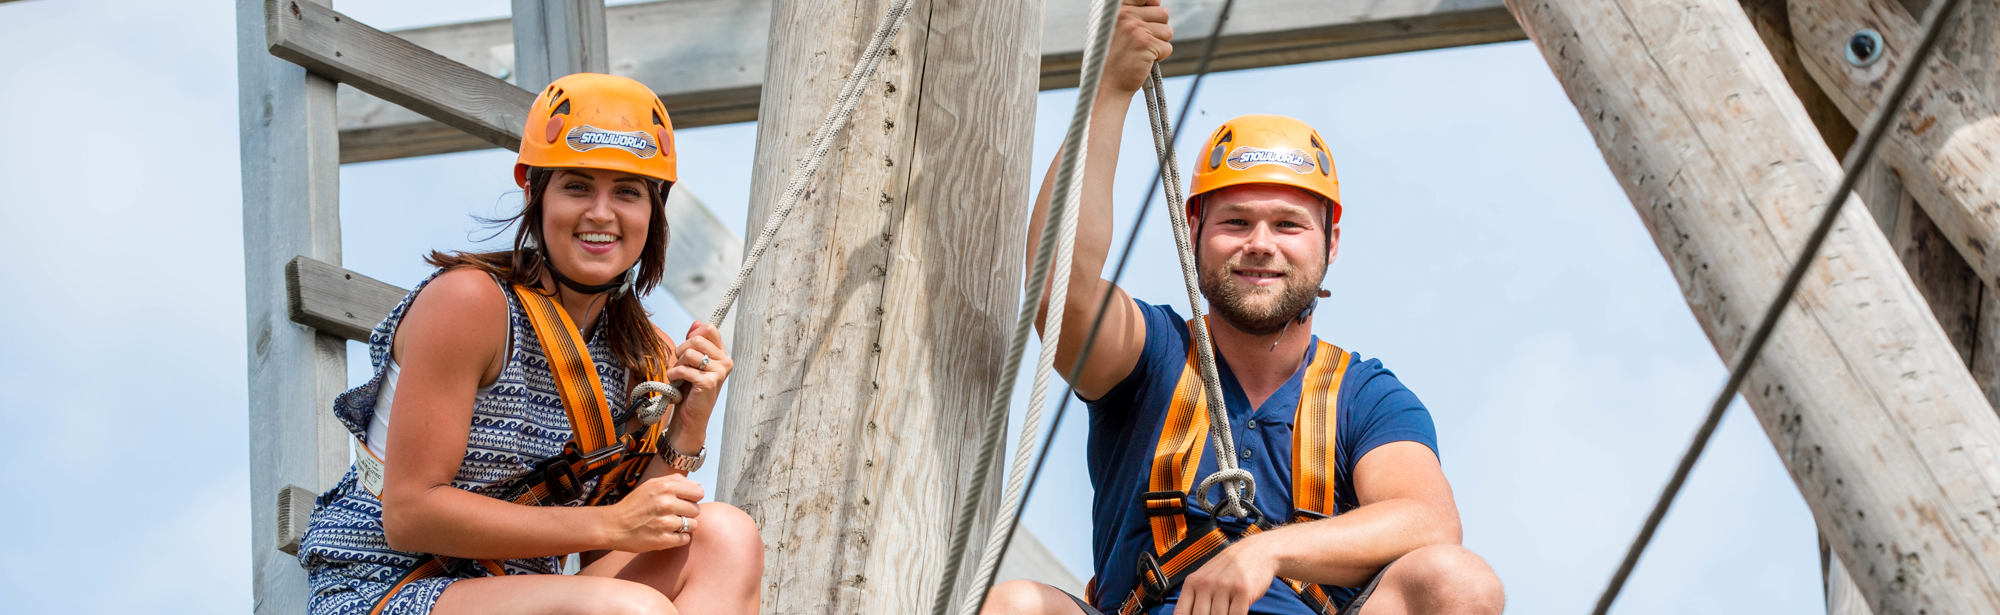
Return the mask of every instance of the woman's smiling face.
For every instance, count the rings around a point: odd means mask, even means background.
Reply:
[[[597,169],[555,169],[542,195],[542,236],[549,256],[562,274],[580,284],[597,285],[611,282],[637,263],[645,247],[653,201],[654,180],[635,174]]]

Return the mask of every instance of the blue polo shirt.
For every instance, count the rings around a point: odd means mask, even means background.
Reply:
[[[1132,374],[1097,401],[1086,401],[1091,417],[1087,459],[1094,489],[1093,518],[1094,569],[1098,586],[1095,607],[1110,613],[1134,586],[1138,556],[1152,549],[1151,529],[1140,497],[1147,492],[1153,453],[1191,342],[1185,319],[1170,307],[1135,301],[1144,315],[1147,341]],[[1435,430],[1427,408],[1378,360],[1362,360],[1350,351],[1351,361],[1337,397],[1336,510],[1342,513],[1358,505],[1351,477],[1355,462],[1378,446],[1396,441],[1415,441],[1437,450]],[[1243,389],[1221,356],[1215,357],[1241,467],[1256,476],[1256,505],[1266,518],[1281,523],[1292,519],[1291,466],[1292,429],[1305,371],[1318,345],[1313,343],[1294,374],[1254,412]],[[1312,615],[1310,610],[1292,590],[1275,579],[1268,593],[1251,607],[1251,613]],[[1206,439],[1197,479],[1215,471],[1215,451]],[[1336,604],[1344,604],[1355,592],[1350,589],[1331,592]],[[1178,591],[1152,614],[1170,613]]]

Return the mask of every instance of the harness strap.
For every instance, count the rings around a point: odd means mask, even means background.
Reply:
[[[1154,554],[1165,554],[1188,536],[1188,520],[1183,510],[1184,497],[1193,487],[1202,457],[1202,445],[1208,438],[1210,422],[1203,382],[1196,354],[1191,349],[1175,389],[1155,450],[1146,501],[1154,542]]]
[[[560,396],[574,434],[571,443],[587,456],[618,443],[600,377],[593,362],[589,361],[583,351],[586,344],[565,310],[556,305],[552,298],[535,289],[516,284],[513,289],[529,319],[547,358]]]
[[[1186,500],[1200,466],[1210,425],[1203,378],[1192,347],[1176,386],[1154,453],[1148,491],[1140,499],[1151,526],[1155,549],[1140,554],[1135,586],[1114,610],[1119,615],[1134,615],[1157,605],[1190,574],[1234,541],[1208,515],[1197,519],[1187,515]],[[1307,365],[1294,423],[1292,453],[1293,523],[1331,517],[1336,511],[1338,421],[1337,398],[1351,354],[1323,340],[1317,343],[1312,361]],[[1333,602],[1324,586],[1280,577],[1318,614],[1333,614]],[[1250,524],[1242,534],[1243,538],[1268,530],[1264,522]]]
[[[650,460],[657,451],[666,421],[648,424],[632,421],[622,438],[617,436],[599,373],[582,352],[587,346],[566,313],[549,297],[530,287],[517,285],[513,288],[545,353],[573,434],[561,453],[538,463],[498,499],[524,505],[540,505],[546,502],[569,502],[584,494],[582,489],[594,479],[598,481],[584,504],[592,506],[614,502],[639,483]],[[362,485],[380,498],[385,462],[364,446],[357,446],[363,453],[356,458],[357,475]],[[407,574],[376,606],[376,613],[407,583],[443,574],[449,567],[447,558],[433,555]],[[667,363],[657,356],[642,367],[648,380],[664,379]],[[500,560],[470,560],[494,576],[505,576],[504,564]]]

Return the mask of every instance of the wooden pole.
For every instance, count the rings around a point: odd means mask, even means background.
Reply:
[[[1901,175],[1878,159],[1856,191],[1869,206],[1933,311],[1990,402],[2000,406],[2000,296],[1986,287],[1913,196],[1903,189]],[[2000,1],[1973,0],[1961,3],[1953,24],[1948,24],[1937,49],[1943,59],[1957,65],[1971,90],[1982,93],[1988,100],[2000,100],[2000,39],[1992,34],[2000,29]],[[1870,612],[1865,599],[1839,561],[1832,561],[1827,569],[1827,612],[1837,615],[1864,615]],[[1930,5],[1927,0],[1902,0],[1901,5],[1911,15],[1920,14]],[[1793,43],[1785,41],[1788,54]]]
[[[981,435],[975,415],[1004,383],[996,382],[1021,289],[1021,253],[1032,180],[1029,159],[1040,45],[1041,3],[1028,0],[970,3],[918,1],[856,112],[742,297],[735,321],[735,359],[717,492],[755,517],[766,541],[763,599],[766,613],[911,613],[927,609],[936,590],[958,490],[970,471],[967,446]],[[748,227],[758,228],[891,1],[830,2],[782,0],[774,4]]]
[[[239,100],[247,341],[251,525],[254,611],[261,614],[303,613],[308,593],[304,575],[295,558],[278,549],[297,540],[302,523],[297,505],[311,501],[294,498],[281,513],[278,496],[293,485],[315,495],[337,482],[349,465],[347,430],[327,411],[346,383],[345,340],[290,321],[285,265],[300,254],[338,265],[341,255],[338,212],[338,142],[334,83],[270,54],[266,40],[265,0],[236,0],[238,30]]]
[[[1996,417],[1866,210],[1851,200],[1743,390],[1832,546],[1878,613],[2000,613],[2000,526],[1992,521],[2000,478],[2000,417]],[[1739,7],[1729,0],[1611,0],[1583,3],[1552,0],[1509,0],[1508,5],[1548,60],[1681,284],[1690,306],[1721,355],[1732,355],[1776,288],[1817,214],[1816,205],[1837,182],[1840,169]]]
[[[1933,55],[1881,147],[1881,158],[1898,171],[1905,187],[1988,286],[2000,286],[2000,209],[2000,122],[1993,119],[2000,113],[1983,93],[1972,87],[1950,58]],[[1917,43],[1919,24],[1894,0],[1833,0],[1822,2],[1790,1],[1790,13],[1799,53],[1807,68],[1848,118],[1857,123],[1874,109],[1889,77],[1902,69],[1904,54]],[[1864,29],[1880,33],[1878,59],[1857,66],[1848,59],[1852,38]]]
[[[526,91],[537,92],[558,77],[577,72],[609,72],[604,0],[513,0],[511,19],[513,27],[515,59],[515,83]]]

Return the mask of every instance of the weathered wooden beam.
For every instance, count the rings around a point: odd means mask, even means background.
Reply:
[[[344,340],[289,321],[284,275],[285,263],[301,254],[332,263],[339,263],[338,160],[334,83],[269,54],[265,28],[238,28],[238,87],[245,296],[248,430],[253,608],[259,614],[302,613],[308,592],[305,576],[296,559],[278,549],[298,530],[296,523],[282,528],[279,520],[296,509],[279,509],[288,486],[296,486],[315,493],[333,485],[349,466],[347,431],[327,410],[346,384]],[[265,22],[266,0],[237,0],[237,23],[254,24]],[[305,0],[299,5],[320,8]]]
[[[298,256],[286,265],[285,276],[288,299],[288,311],[291,321],[346,340],[367,342],[369,334],[407,294],[407,290],[308,256]]]
[[[488,147],[516,148],[534,94],[388,33],[382,32],[324,6],[303,0],[262,0],[270,54],[289,60],[315,73],[332,78],[435,120],[450,130],[461,132]]]
[[[513,0],[511,20],[513,28],[515,57],[514,82],[526,90],[538,91],[558,77],[577,72],[605,72],[609,71],[604,0]]]
[[[958,490],[942,487],[967,482],[972,464],[966,443],[979,439],[983,421],[973,419],[1005,383],[997,381],[1020,291],[1025,214],[1031,196],[1030,153],[1038,65],[1040,0],[965,2],[914,0],[905,26],[824,165],[744,292],[735,324],[738,354],[727,409],[718,492],[757,519],[766,544],[763,610],[775,613],[914,613],[929,609],[945,566],[969,563],[944,561]],[[890,1],[779,0],[774,6],[749,220],[760,225]]]
[[[1742,390],[1840,559],[1879,613],[1995,613],[2000,606],[2000,526],[1992,522],[2000,479],[2000,424],[1867,211],[1850,200]],[[1704,330],[1725,359],[1739,347],[1777,287],[1814,221],[1818,204],[1838,182],[1841,170],[1734,0],[1509,0],[1508,4],[1543,53],[1671,267]]]
[[[2000,288],[2000,118],[2000,114],[1984,93],[1973,87],[1950,59],[1933,54],[1880,148],[1880,157],[1898,171],[1903,184],[1989,288]],[[1876,107],[1890,77],[1901,70],[1907,50],[1913,47],[1920,35],[1916,21],[1895,0],[1792,0],[1790,12],[1799,53],[1809,71],[1851,121],[1858,122]],[[1882,44],[1873,61],[1857,66],[1847,60],[1850,39],[1865,28],[1879,32]]]
[[[635,78],[656,89],[680,128],[755,120],[769,41],[770,0],[670,0],[614,6],[607,9],[611,72]],[[1524,35],[1498,0],[1376,0],[1369,2],[1329,2],[1322,0],[1238,0],[1213,60],[1213,70],[1233,70],[1515,40]],[[344,92],[341,99],[343,160],[353,162],[408,157],[490,147],[485,142],[465,137],[426,118],[358,92]],[[493,75],[516,74],[505,19],[398,31],[397,35]],[[1082,51],[1085,2],[1051,2],[1042,28],[1041,89],[1073,88]],[[1174,17],[1180,52],[1162,66],[1168,75],[1190,74],[1208,32],[1224,0],[1165,0]]]

